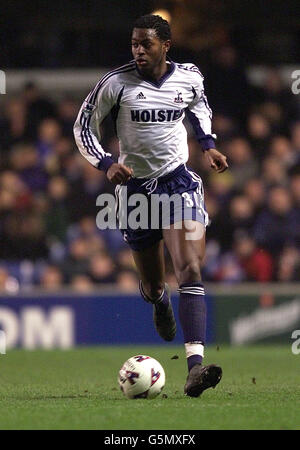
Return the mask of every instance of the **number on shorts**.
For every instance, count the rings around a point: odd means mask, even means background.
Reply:
[[[187,207],[193,207],[193,201],[190,195],[186,192],[185,192],[181,194],[183,195],[181,196],[185,199],[185,203]]]

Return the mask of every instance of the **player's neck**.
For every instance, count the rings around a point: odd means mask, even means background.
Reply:
[[[161,65],[154,69],[153,78],[155,81],[159,81],[169,70],[169,66],[166,61],[167,60],[164,60]]]
[[[153,71],[150,73],[146,73],[146,71],[143,75],[144,77],[154,81],[157,82],[170,70],[170,65],[168,65],[165,59],[159,66],[155,67]]]

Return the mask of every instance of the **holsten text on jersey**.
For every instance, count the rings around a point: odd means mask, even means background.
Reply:
[[[184,114],[184,109],[169,109],[165,110],[161,109],[140,110],[136,109],[131,111],[131,117],[132,121],[141,122],[163,122],[168,121],[168,122],[177,120]]]

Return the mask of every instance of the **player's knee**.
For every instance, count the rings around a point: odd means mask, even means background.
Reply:
[[[193,281],[197,281],[201,280],[201,261],[199,260],[195,260],[182,265],[179,271],[179,284],[185,283]]]

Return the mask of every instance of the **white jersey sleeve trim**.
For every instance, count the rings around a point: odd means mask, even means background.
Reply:
[[[121,73],[133,70],[133,64],[130,63],[106,74],[97,84],[91,92],[87,96],[81,107],[74,125],[74,137],[78,148],[81,154],[93,165],[98,168],[102,168],[101,165],[103,162],[103,168],[106,169],[114,162],[111,158],[111,154],[106,152],[100,144],[101,137],[100,132],[100,125],[105,118],[116,104],[118,100],[119,91],[122,89],[116,80],[116,76]]]
[[[212,133],[212,111],[209,105],[205,94],[203,81],[204,77],[196,66],[192,65],[189,69],[190,71],[195,73],[192,83],[192,88],[194,95],[194,99],[188,107],[187,111],[187,115],[194,130],[197,139],[201,146],[204,151],[210,148],[215,148],[215,144],[214,139],[216,139],[216,135]]]

